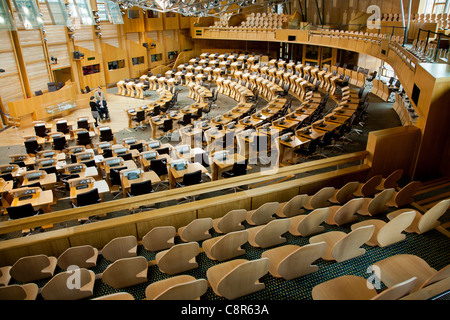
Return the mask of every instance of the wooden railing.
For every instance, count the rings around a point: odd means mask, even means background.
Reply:
[[[104,202],[88,206],[62,210],[16,220],[4,221],[0,223],[0,234],[5,234],[26,229],[35,228],[41,226],[52,225],[78,219],[87,218],[94,215],[101,215],[126,210],[132,210],[144,206],[171,201],[188,197],[203,195],[209,193],[239,187],[257,185],[261,185],[269,180],[272,184],[276,179],[283,179],[287,177],[294,177],[299,174],[305,174],[318,170],[352,164],[356,162],[362,163],[368,155],[367,150],[353,153],[285,167],[282,167],[275,170],[259,173],[253,173],[242,176],[201,183],[197,185],[155,192],[150,194]]]

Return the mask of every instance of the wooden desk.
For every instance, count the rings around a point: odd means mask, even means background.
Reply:
[[[0,195],[7,192],[11,191],[13,189],[14,185],[13,181],[7,181],[3,180],[1,181],[0,182]]]
[[[144,171],[149,171],[147,170],[151,169],[151,159],[146,159],[141,156],[140,155],[139,159],[141,167]],[[163,154],[161,155],[157,154],[156,158],[154,159],[166,159],[167,163],[168,163],[172,160],[169,154]]]
[[[49,189],[53,189],[57,181],[57,178],[55,173],[51,173],[49,174],[44,171],[44,175],[43,173],[39,178],[39,179],[32,180],[28,180],[27,175],[31,172],[25,172],[23,175],[23,181],[21,186],[24,187],[29,186],[27,185],[33,184],[39,182],[42,187],[46,189],[49,188]],[[34,169],[33,172],[37,172]]]
[[[194,172],[200,170],[201,170],[202,174],[207,173],[208,171],[204,166],[197,162],[193,163],[189,163],[187,164],[187,168],[183,170],[176,170],[175,168],[171,167],[170,166],[169,173],[169,181],[170,187],[171,189],[175,188],[176,181],[177,182],[178,182],[182,181],[185,174]]]
[[[90,191],[95,188],[98,190],[99,196],[103,202],[103,197],[105,193],[109,193],[110,191],[108,184],[105,180],[99,180],[97,181],[92,181],[87,188],[79,189],[76,188],[76,186],[71,186],[70,189],[70,198],[72,202],[76,205],[77,197],[80,194]],[[68,181],[70,182],[77,179],[72,179]]]
[[[123,176],[123,174],[122,174],[124,170],[122,170],[121,173],[121,177],[123,196],[126,197],[128,196],[128,193],[131,187],[131,184],[151,180],[152,184],[152,185],[161,182],[161,180],[157,174],[153,171],[148,171],[142,172],[142,173],[139,178],[131,180],[128,179],[127,176]]]
[[[307,130],[301,129],[296,131],[296,136],[300,138],[305,138],[309,140],[314,140],[320,138],[324,135],[326,131],[318,131],[313,129],[306,132],[305,131]]]
[[[21,200],[20,201],[18,197],[14,197],[13,202],[12,200],[11,206],[18,206],[23,205],[29,203],[33,206],[34,210],[42,209],[45,212],[49,212],[51,211],[50,206],[51,203],[52,205],[54,199],[52,190],[48,190],[44,191],[41,190],[36,193],[31,199]],[[21,189],[19,190],[26,189],[34,189],[32,188],[28,188],[24,187],[26,188],[19,188]],[[19,189],[14,189],[10,191],[18,191]]]
[[[283,141],[279,138],[279,145],[280,149],[279,154],[279,160],[280,164],[294,164],[295,155],[295,151],[299,148],[304,144],[310,141],[309,139],[292,135],[292,136],[290,141]]]
[[[227,158],[228,159],[222,160],[214,159],[214,157],[212,157],[211,169],[212,176],[212,180],[216,180],[220,179],[221,175],[221,173],[229,170],[233,167],[234,163],[237,163],[244,162],[246,159],[243,155],[235,153],[233,154],[229,154]]]
[[[335,130],[341,126],[342,125],[341,123],[337,123],[324,121],[322,125],[313,126],[313,130],[320,131],[331,132]]]
[[[278,120],[272,123],[273,128],[278,129],[278,130],[282,131],[286,129],[293,129],[298,125],[298,121],[285,119],[283,123],[280,123]]]

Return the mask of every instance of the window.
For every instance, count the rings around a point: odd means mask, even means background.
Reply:
[[[106,5],[105,0],[98,0],[96,1],[97,5],[98,15],[98,19],[101,21],[106,21],[110,20],[108,18]]]
[[[68,16],[64,1],[62,0],[45,0],[45,2],[49,11],[50,15],[51,18],[54,25],[61,25],[70,26],[71,23]]]
[[[170,51],[172,52],[168,52],[168,59],[175,59],[177,57],[178,51]]]
[[[166,17],[169,18],[175,17],[175,13],[173,12],[166,12]]]
[[[128,19],[139,19],[140,17],[140,11],[138,10],[130,10],[130,9],[126,12],[128,12]]]
[[[125,60],[119,60],[115,61],[112,61],[108,62],[108,70],[113,70],[120,69],[125,67]]]
[[[98,73],[100,72],[100,65],[98,64],[96,64],[94,65],[85,66],[81,69],[83,70],[83,74],[84,76],[87,75]]]
[[[159,17],[159,12],[151,10],[148,10],[147,13],[147,18],[159,18],[160,16]]]
[[[135,65],[144,64],[144,56],[140,56],[142,57],[136,57],[132,58],[132,64]]]
[[[162,59],[162,54],[155,54],[151,55],[151,62],[161,61]]]

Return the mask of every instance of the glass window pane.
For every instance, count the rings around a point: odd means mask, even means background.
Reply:
[[[86,25],[94,25],[96,24],[92,11],[89,1],[85,0],[75,0],[76,5],[81,24]]]
[[[39,29],[44,26],[44,22],[42,18],[36,2],[32,0],[13,0],[14,5],[19,14],[19,16],[23,24],[25,29]]]
[[[61,25],[70,26],[71,22],[68,16],[64,1],[65,0],[45,0],[46,4],[48,8],[53,24],[57,25]]]
[[[0,29],[15,30],[16,30],[16,28],[12,18],[12,16],[8,7],[5,1],[6,0],[0,0]]]
[[[115,2],[110,0],[106,0],[106,6],[108,17],[110,22],[114,24],[121,24],[125,23],[123,21],[122,13],[120,10],[118,3]]]

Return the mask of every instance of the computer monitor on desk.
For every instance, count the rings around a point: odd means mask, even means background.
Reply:
[[[142,153],[141,154],[142,158],[146,160],[150,160],[149,161],[157,158],[158,154],[156,151],[147,151]]]
[[[181,159],[177,160],[172,161],[171,166],[173,168],[178,171],[181,170],[183,170],[187,168],[187,162],[185,160]]]
[[[138,169],[124,170],[120,172],[124,175],[122,176],[125,177],[129,180],[133,180],[138,179],[140,178],[143,172],[142,171],[139,167]]]

